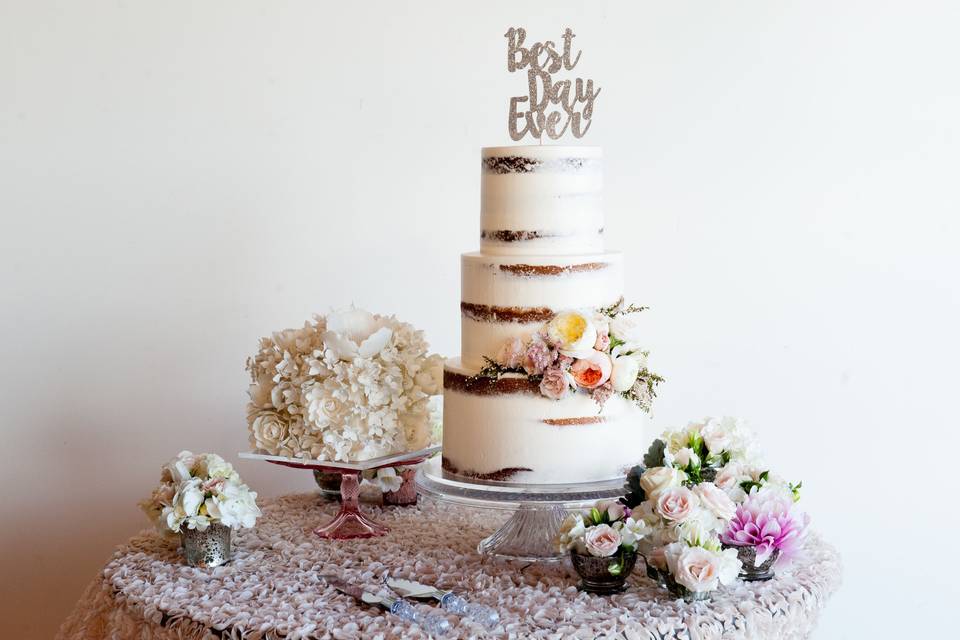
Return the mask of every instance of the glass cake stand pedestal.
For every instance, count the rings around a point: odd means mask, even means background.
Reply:
[[[439,445],[417,451],[401,453],[352,463],[310,460],[245,452],[237,454],[244,459],[261,460],[282,466],[307,470],[318,470],[325,473],[339,474],[341,478],[341,497],[340,510],[328,524],[319,527],[313,531],[319,537],[329,539],[346,539],[367,538],[381,536],[388,532],[389,528],[371,519],[360,510],[359,499],[361,474],[365,471],[397,466],[406,466],[418,464],[440,451]]]
[[[513,515],[494,533],[478,543],[477,550],[481,555],[506,559],[534,562],[548,562],[564,560],[567,556],[554,547],[556,534],[570,509],[580,508],[601,499],[615,499],[624,494],[623,477],[606,481],[570,484],[527,484],[479,480],[443,471],[440,458],[433,458],[425,463],[417,470],[416,481],[421,495],[435,499],[476,507],[514,511]]]

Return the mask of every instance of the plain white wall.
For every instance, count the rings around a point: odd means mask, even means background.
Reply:
[[[805,503],[818,529],[844,553],[845,586],[828,606],[816,638],[897,637],[937,630],[955,594],[957,507],[946,491],[957,468],[958,176],[960,17],[956,3],[823,2],[519,3],[488,0],[470,11],[446,3],[198,2],[12,2],[0,1],[0,390],[2,515],[0,621],[6,635],[49,637],[114,547],[146,524],[135,504],[155,483],[159,464],[184,447],[233,455],[246,448],[244,360],[262,333],[303,322],[311,313],[352,302],[404,318],[425,329],[438,352],[458,351],[458,253],[478,247],[478,147],[506,143],[507,97],[524,93],[523,77],[506,73],[504,30],[522,24],[534,39],[556,37],[570,24],[584,53],[578,71],[604,87],[585,143],[605,146],[608,243],[629,255],[628,297],[653,308],[646,317],[656,366],[667,378],[654,415],[659,427],[722,412],[750,419],[780,471],[805,483]],[[240,461],[242,475],[265,495],[312,488],[309,475]]]

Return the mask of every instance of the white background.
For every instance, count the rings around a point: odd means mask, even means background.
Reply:
[[[957,524],[955,496],[960,304],[957,291],[960,11],[955,3],[869,2],[474,3],[472,14],[446,3],[196,2],[0,1],[0,393],[2,518],[0,623],[5,637],[48,638],[115,546],[146,524],[135,503],[156,481],[159,465],[182,448],[234,455],[246,448],[244,360],[261,336],[347,302],[398,315],[425,329],[435,348],[448,356],[458,351],[458,253],[478,247],[479,147],[506,143],[506,101],[525,92],[524,77],[506,73],[504,30],[522,24],[534,39],[556,38],[570,24],[584,53],[577,71],[604,87],[585,143],[604,146],[608,244],[628,252],[628,298],[653,307],[646,318],[655,365],[668,379],[654,413],[658,428],[712,413],[749,418],[781,473],[804,481],[804,502],[819,529],[844,554],[844,587],[828,605],[816,638],[906,637],[910,632],[953,633],[945,609],[955,604]],[[311,488],[309,475],[240,461],[242,475],[265,495]]]

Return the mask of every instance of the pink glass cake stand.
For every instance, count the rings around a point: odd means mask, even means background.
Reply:
[[[330,523],[313,530],[318,537],[329,539],[346,539],[367,538],[381,536],[388,532],[389,528],[371,519],[360,510],[359,498],[361,474],[365,471],[394,466],[406,466],[419,464],[441,450],[439,445],[417,451],[401,453],[352,463],[301,459],[244,452],[238,454],[240,458],[266,461],[281,466],[341,475],[341,502],[340,510]]]

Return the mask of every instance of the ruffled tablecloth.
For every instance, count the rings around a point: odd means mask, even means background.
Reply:
[[[801,556],[791,570],[766,583],[736,584],[703,603],[678,601],[645,577],[642,562],[629,580],[629,589],[618,595],[601,597],[576,591],[576,577],[568,564],[538,565],[482,559],[475,551],[476,543],[502,523],[506,513],[422,501],[418,507],[364,507],[392,530],[387,536],[368,540],[328,541],[315,537],[310,530],[336,513],[336,503],[325,503],[314,493],[263,500],[263,517],[256,528],[235,533],[233,562],[220,568],[202,571],[185,565],[176,547],[155,532],[142,532],[120,547],[98,577],[89,586],[59,632],[59,639],[185,639],[425,638],[419,628],[374,608],[358,606],[352,599],[326,586],[317,574],[332,573],[353,581],[375,586],[389,573],[461,592],[471,600],[498,609],[502,625],[491,633],[465,619],[451,617],[455,631],[448,637],[555,638],[601,638],[703,640],[715,638],[794,639],[807,638],[829,596],[839,587],[841,570],[838,554],[815,534],[809,534]]]

